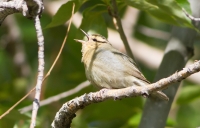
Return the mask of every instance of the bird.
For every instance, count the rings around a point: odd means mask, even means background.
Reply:
[[[114,48],[108,40],[103,36],[99,34],[94,34],[90,35],[81,29],[81,30],[85,35],[87,38],[86,42],[85,40],[73,39],[77,42],[80,42],[82,45],[82,58],[81,60],[84,64],[86,77],[93,85],[100,89],[117,89],[124,88],[132,86],[142,86],[140,87],[148,86],[150,83],[144,76],[137,67],[136,63],[127,55]],[[164,93],[160,91],[156,91],[151,94],[152,96],[163,100],[168,101],[169,99]]]

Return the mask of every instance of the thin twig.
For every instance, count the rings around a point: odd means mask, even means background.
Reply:
[[[152,92],[161,90],[166,88],[171,84],[182,81],[182,80],[191,75],[200,71],[200,61],[198,61],[193,64],[182,70],[178,72],[176,72],[172,75],[166,78],[164,78],[158,81],[147,86],[133,86],[125,88],[119,89],[103,89],[97,92],[86,94],[71,100],[64,104],[56,114],[55,118],[51,125],[52,127],[53,128],[69,128],[71,124],[72,120],[76,115],[74,114],[80,109],[82,109],[87,106],[93,103],[96,103],[104,101],[110,99],[119,100],[123,98],[137,96],[141,96],[145,94],[143,93],[151,94]],[[168,102],[166,101],[160,101],[163,102]]]
[[[6,115],[20,103],[27,97],[35,90],[35,87],[32,89],[22,98],[10,108],[0,116],[0,120],[1,119]]]
[[[65,92],[61,93],[57,95],[53,96],[41,101],[40,103],[40,107],[43,106],[50,104],[53,102],[55,102],[61,100],[63,98],[65,98],[74,94],[78,92],[84,88],[88,87],[90,84],[90,82],[89,81],[86,81],[82,82],[82,83],[78,85],[74,88]],[[28,111],[32,110],[32,105],[28,105],[30,106],[25,106],[27,107],[22,108],[19,110],[22,114]]]
[[[196,18],[189,14],[188,14],[184,8],[182,8],[183,11],[187,17],[193,21],[199,22],[200,20],[200,18]]]
[[[119,33],[122,40],[124,44],[127,54],[133,59],[134,59],[134,56],[131,50],[127,39],[122,26],[121,20],[118,14],[118,8],[116,2],[116,0],[112,0],[113,11],[111,8],[112,13],[113,14],[111,14],[113,18],[113,22],[115,27]]]
[[[74,12],[75,5],[73,2],[72,13],[71,17],[69,23],[69,24],[66,35],[63,42],[59,52],[53,64],[50,69],[46,75],[44,79],[49,76],[54,66],[59,58],[61,54],[63,49],[66,42],[66,38],[67,39],[70,28],[73,16]]]
[[[36,124],[37,110],[38,112],[39,107],[40,97],[42,84],[43,80],[44,70],[44,39],[41,26],[40,22],[39,15],[37,15],[34,20],[35,20],[35,26],[37,35],[38,43],[38,71],[36,87],[35,98],[33,102],[33,108],[31,122],[30,128],[34,128]]]
[[[58,59],[59,58],[61,53],[64,46],[63,44],[66,42],[67,36],[70,29],[71,24],[73,15],[72,15],[70,19],[68,28],[65,38],[63,42],[60,50],[57,56],[48,72],[43,79],[42,82],[42,84],[47,77],[47,74],[49,76]],[[32,89],[23,97],[9,109],[4,113],[0,116],[0,119],[4,117],[6,115],[20,103],[32,93],[32,92],[37,88],[35,87]],[[72,14],[74,14],[75,3],[74,5],[73,3]]]

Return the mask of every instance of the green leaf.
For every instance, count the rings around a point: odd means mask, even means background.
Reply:
[[[145,0],[124,0],[125,3],[130,6],[137,8],[141,10],[151,10],[158,9],[158,7],[150,3]]]
[[[110,5],[110,0],[102,0],[106,5]]]
[[[200,86],[194,86],[190,85],[192,86],[187,86],[182,88],[178,98],[177,101],[178,104],[185,104],[189,103],[198,98],[200,98],[200,92],[199,94],[200,90]]]
[[[86,9],[83,14],[83,17],[82,22],[80,28],[87,32],[87,31],[92,29],[93,30],[98,33],[106,37],[107,39],[108,34],[107,27],[104,19],[102,15],[106,10],[106,6],[102,6],[102,4],[97,4],[99,5],[96,5]],[[94,8],[95,6],[95,10],[99,9],[97,10],[99,11],[92,11]]]
[[[86,17],[92,15],[91,13],[97,12],[95,13],[101,13],[101,14],[105,12],[107,12],[105,4],[96,4],[96,5],[86,8],[83,13],[83,17]]]
[[[50,23],[44,28],[49,28],[58,26],[63,24],[70,18],[72,13],[72,7],[74,2],[75,4],[75,8],[74,12],[75,12],[79,9],[80,5],[80,3],[76,0],[71,0],[73,1],[69,1],[61,6],[57,12],[54,16],[51,22],[52,23]]]
[[[141,10],[145,11],[150,14],[156,18],[160,20],[168,23],[171,24],[178,26],[194,28],[192,24],[191,23],[190,19],[187,18],[182,10],[182,8],[180,7],[184,6],[184,8],[188,11],[190,7],[189,3],[188,3],[184,1],[179,0],[179,2],[178,4],[176,0],[140,0],[125,0],[126,4],[137,8]]]
[[[189,4],[188,0],[176,0],[176,1],[180,7],[184,8],[187,12],[191,14],[190,3]]]

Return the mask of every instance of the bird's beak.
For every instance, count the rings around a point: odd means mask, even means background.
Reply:
[[[77,42],[79,42],[83,44],[84,43],[85,43],[87,42],[83,40],[73,39]]]
[[[89,36],[86,32],[81,29],[80,29],[85,35],[89,41]]]
[[[83,40],[73,39],[77,42],[79,42],[83,44],[84,43],[85,43],[87,42]],[[81,29],[80,29],[85,35],[89,41],[89,36],[86,32]]]

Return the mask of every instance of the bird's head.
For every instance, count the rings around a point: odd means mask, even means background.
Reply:
[[[110,44],[108,40],[103,36],[99,34],[94,34],[90,35],[86,33],[86,32],[81,29],[82,32],[84,33],[88,40],[87,41],[83,40],[73,39],[76,41],[82,43],[82,45],[87,45],[85,46],[90,45],[97,45],[106,44]]]

